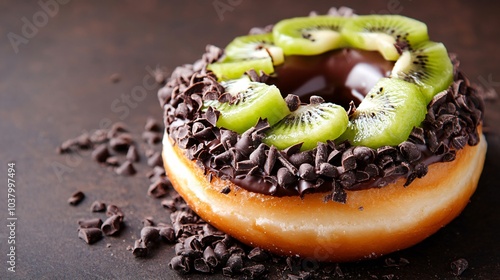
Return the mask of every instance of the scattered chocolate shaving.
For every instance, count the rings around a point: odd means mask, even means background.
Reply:
[[[165,208],[166,208],[172,211],[176,211],[177,210],[176,205],[176,203],[174,199],[172,199],[168,198],[161,201],[161,205]]]
[[[118,157],[112,156],[108,157],[105,161],[105,164],[109,166],[113,166],[116,167],[120,165],[120,163]]]
[[[104,212],[106,209],[106,204],[100,201],[94,201],[91,205],[90,209],[92,213],[93,212]]]
[[[397,260],[394,259],[390,257],[385,259],[384,260],[385,266],[388,267],[402,267],[408,265],[410,262],[405,258],[400,258]]]
[[[83,192],[79,191],[73,193],[69,199],[68,198],[68,203],[71,205],[75,206],[79,204],[84,198],[85,196]]]
[[[109,217],[102,223],[101,229],[104,235],[113,235],[117,233],[121,228],[121,224],[123,219],[123,216],[117,215],[116,214]]]
[[[250,279],[254,279],[258,277],[261,277],[266,271],[266,267],[262,264],[255,264],[257,265],[249,266],[245,267],[241,269],[241,271],[244,275]]]
[[[102,231],[98,228],[79,228],[78,233],[78,237],[83,240],[88,244],[92,244],[98,241],[102,238]]]
[[[148,217],[144,218],[141,222],[144,228],[145,227],[150,226],[154,226],[155,224],[155,223],[152,217]]]
[[[173,243],[175,240],[175,233],[173,228],[169,225],[165,225],[165,226],[160,227],[159,234],[162,240],[163,240],[168,243]]]
[[[168,192],[169,188],[171,188],[171,184],[169,180],[166,178],[162,178],[164,179],[159,179],[155,182],[150,185],[148,189],[148,195],[158,198],[165,196]]]
[[[157,243],[160,239],[159,229],[156,227],[150,226],[146,226],[142,228],[140,234],[140,238],[146,245],[148,247],[152,244]]]
[[[208,265],[212,268],[216,268],[219,263],[219,260],[218,260],[212,247],[208,246],[207,246],[203,252],[203,258]]]
[[[138,162],[140,158],[137,149],[134,145],[131,145],[128,149],[126,156],[126,159],[131,162]]]
[[[128,161],[123,162],[120,166],[115,169],[115,172],[120,175],[128,176],[132,175],[136,173],[136,170],[131,161],[126,160]]]
[[[79,219],[78,224],[80,228],[96,228],[100,229],[103,222],[102,221],[100,218],[94,218],[90,219],[80,220]]]
[[[255,261],[262,262],[268,259],[269,257],[269,255],[263,250],[258,247],[255,247],[249,252],[247,257],[251,260]]]
[[[134,246],[132,252],[135,257],[143,257],[147,256],[148,252],[148,249],[145,243],[142,239],[140,239],[135,241]]]
[[[228,276],[232,276],[240,272],[243,267],[243,260],[241,256],[237,254],[232,254],[229,258],[226,263],[226,265],[223,269],[223,275]]]
[[[182,256],[176,256],[172,258],[169,264],[169,267],[174,270],[180,273],[184,274],[189,272],[190,271],[190,267],[187,258],[186,258]]]
[[[113,83],[118,83],[121,79],[121,78],[120,74],[116,73],[113,73],[109,78],[109,80]]]
[[[87,133],[83,133],[75,139],[76,141],[76,143],[80,149],[84,149],[85,150],[90,148],[91,146],[92,148],[92,143],[90,139],[90,135]]]
[[[207,263],[203,258],[198,258],[194,260],[194,269],[199,272],[206,273],[212,272],[210,267]]]
[[[133,143],[133,141],[131,135],[127,133],[122,133],[116,136],[115,136],[109,140],[109,144],[110,148],[117,152],[127,152],[129,148]]]
[[[99,144],[92,152],[91,157],[96,161],[101,163],[106,161],[106,160],[110,155],[108,148],[109,147],[105,144]]]
[[[124,217],[124,214],[121,209],[117,206],[113,204],[109,204],[106,210],[106,214],[109,218],[110,217],[114,215],[117,215],[123,217]]]
[[[451,261],[450,267],[454,276],[460,276],[468,267],[468,262],[467,260],[463,258],[460,258],[456,260],[452,262]]]

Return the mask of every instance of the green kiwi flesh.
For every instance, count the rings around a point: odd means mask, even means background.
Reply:
[[[399,51],[394,44],[398,44],[404,48],[410,48],[417,43],[428,40],[427,26],[422,22],[402,16],[396,15],[370,15],[366,16],[361,16],[354,18],[347,22],[343,30],[343,36],[348,42],[350,46],[366,50],[376,50],[380,52],[386,60],[392,61],[397,60],[400,55]]]
[[[348,19],[343,17],[321,16],[313,17],[302,17],[282,20],[275,25],[273,29],[274,41],[277,46],[281,47],[286,55],[316,55],[344,46],[344,41],[341,34],[342,28]]]
[[[296,144],[303,143],[301,147],[302,151],[312,149],[316,147],[318,142],[325,142],[328,140],[334,140],[342,134],[346,130],[348,122],[348,117],[344,108],[338,105],[331,103],[314,104],[302,105],[283,119],[271,127],[263,141],[264,143],[275,146],[279,149],[284,149]]]
[[[267,33],[265,34],[257,34],[237,37],[225,47],[225,53],[226,56],[229,61],[234,61],[254,59],[265,58],[271,57],[273,65],[281,65],[284,61],[284,55],[282,49],[274,44],[273,33]]]
[[[436,94],[448,88],[453,80],[453,67],[447,51],[443,44],[430,41],[426,41],[415,45],[411,51],[404,51],[395,64],[391,74],[391,78],[400,79],[418,85],[426,96],[426,101],[429,103]]]
[[[274,73],[273,60],[269,57],[265,58],[251,59],[250,60],[232,61],[218,62],[207,65],[207,69],[212,71],[217,77],[219,81],[225,81],[230,80],[237,79],[242,77],[244,73],[252,69],[259,73],[261,71],[268,75]]]
[[[425,97],[421,92],[417,85],[396,79],[382,78],[370,91],[360,104],[350,116],[350,120],[346,132],[339,138],[342,140],[348,139],[353,145],[361,145],[376,148],[387,145],[392,146],[397,145],[406,140],[414,127],[419,126],[424,119],[427,112],[427,103]]]
[[[227,93],[235,97],[233,102],[220,102],[217,100],[208,100],[204,101],[204,110],[210,106],[221,113],[217,121],[217,126],[232,130],[241,134],[255,125],[261,119],[266,119],[271,125],[277,122],[290,113],[288,107],[279,90],[276,86],[257,82],[250,81],[247,77],[242,78],[221,83]]]

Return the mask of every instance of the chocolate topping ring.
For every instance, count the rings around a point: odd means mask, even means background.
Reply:
[[[241,135],[229,130],[215,126],[220,112],[210,109],[202,112],[201,108],[204,100],[215,100],[224,96],[224,89],[211,72],[206,70],[207,65],[219,59],[223,54],[223,50],[209,44],[201,59],[192,64],[188,64],[176,68],[166,86],[159,90],[158,95],[159,100],[164,109],[165,126],[168,134],[180,148],[184,149],[187,157],[196,161],[208,177],[216,176],[229,180],[245,189],[254,192],[277,196],[302,195],[308,192],[328,192],[324,199],[340,202],[346,202],[346,190],[357,190],[384,186],[402,178],[406,179],[405,187],[416,179],[425,176],[428,164],[455,160],[456,151],[467,145],[475,145],[480,141],[477,127],[482,121],[484,106],[481,96],[458,69],[458,61],[455,56],[451,56],[454,67],[454,81],[448,89],[436,95],[429,105],[427,115],[421,126],[414,128],[408,140],[395,147],[386,146],[375,149],[362,146],[352,146],[348,141],[337,144],[331,141],[320,143],[313,150],[301,152],[299,144],[280,151],[261,142],[264,132],[270,126],[263,120]],[[271,77],[250,71],[248,75],[253,81],[266,82]],[[298,101],[292,98],[286,102],[291,106]]]

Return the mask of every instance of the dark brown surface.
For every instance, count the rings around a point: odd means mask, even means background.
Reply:
[[[158,200],[147,196],[148,180],[144,175],[149,170],[143,157],[137,166],[138,172],[134,177],[121,177],[91,161],[89,152],[78,155],[57,155],[54,150],[64,140],[98,128],[107,122],[124,121],[137,136],[141,132],[148,116],[160,119],[162,114],[146,67],[153,69],[159,64],[171,72],[178,65],[195,61],[208,43],[223,47],[234,37],[245,33],[253,26],[262,26],[288,17],[305,15],[311,10],[326,12],[329,6],[348,5],[344,2],[316,1],[312,4],[305,1],[235,1],[218,0],[201,2],[143,1],[140,6],[134,2],[74,1],[58,6],[58,11],[43,24],[43,16],[37,19],[41,27],[15,49],[8,38],[10,32],[23,36],[24,17],[31,22],[42,10],[38,3],[5,2],[0,3],[0,120],[1,195],[0,200],[1,217],[7,225],[6,186],[7,162],[16,162],[17,195],[16,274],[6,272],[7,236],[6,226],[0,226],[2,266],[0,278],[77,279],[113,278],[122,279],[156,278],[173,279],[180,277],[168,268],[168,261],[175,251],[167,246],[160,246],[148,259],[136,259],[125,247],[133,245],[140,232],[142,218],[151,216],[157,221],[168,221],[168,216]],[[500,275],[500,241],[499,175],[500,159],[500,102],[487,104],[486,124],[489,148],[478,190],[461,216],[436,234],[417,246],[391,255],[408,259],[410,264],[401,268],[384,267],[384,259],[341,265],[347,278],[372,279],[371,275],[379,276],[393,274],[401,279],[454,278],[449,263],[464,257],[470,265],[460,279],[494,279]],[[458,53],[464,70],[473,82],[490,86],[500,92],[500,70],[497,52],[500,41],[498,6],[488,1],[437,1],[427,4],[413,0],[385,0],[381,1],[350,1],[349,5],[361,14],[384,12],[400,13],[427,22],[432,40],[444,42],[449,51]],[[104,238],[93,245],[88,245],[77,237],[78,219],[105,217],[103,213],[92,213],[89,206],[96,200],[118,205],[124,212],[126,226],[118,236]],[[70,206],[66,200],[77,190],[83,191],[87,197],[77,206]],[[121,99],[134,93],[137,87],[147,88],[147,94],[142,101]],[[219,15],[213,3],[232,3],[231,9]],[[110,77],[117,72],[121,80],[114,84]],[[283,273],[272,272],[273,278],[283,278]],[[198,279],[205,275],[193,275],[185,278]]]

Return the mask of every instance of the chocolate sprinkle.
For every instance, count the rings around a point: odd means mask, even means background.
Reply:
[[[114,216],[112,215],[117,215],[123,217],[124,217],[124,213],[122,211],[118,206],[111,204],[107,207],[106,211],[106,215],[109,217]]]
[[[136,173],[136,170],[131,162],[127,160],[118,167],[115,170],[116,173],[120,175],[128,176],[132,175]]]
[[[468,267],[468,262],[466,259],[462,258],[461,258],[451,262],[450,267],[454,276],[460,276]]]
[[[143,257],[147,256],[148,252],[148,249],[145,242],[141,239],[137,240],[136,240],[134,244],[133,251],[132,251],[134,256],[137,257]]]
[[[142,228],[140,234],[141,240],[148,246],[151,244],[158,242],[160,239],[159,229],[155,227],[151,226],[146,226]]]
[[[108,148],[106,144],[101,144],[94,149],[91,155],[92,158],[98,162],[105,162],[106,160],[110,155]]]
[[[91,218],[93,219],[79,220],[78,223],[79,227],[82,228],[96,228],[100,229],[103,222],[102,221],[100,218]]]
[[[77,205],[83,200],[85,196],[83,192],[80,191],[76,191],[78,192],[73,193],[71,197],[68,199],[68,203],[71,205],[75,206]]]
[[[106,206],[105,203],[98,201],[94,201],[91,206],[91,208],[90,206],[91,212],[102,212],[106,210]]]
[[[134,145],[131,145],[128,149],[126,156],[126,159],[131,162],[135,162],[139,161],[140,158],[136,148]]]
[[[78,237],[85,241],[88,244],[92,244],[98,241],[102,238],[102,233],[100,229],[98,228],[79,228],[78,233]]]
[[[121,228],[121,224],[123,219],[123,216],[117,215],[115,214],[105,220],[101,227],[102,232],[106,235],[113,235],[117,233]]]
[[[298,109],[298,108],[301,103],[300,98],[296,95],[290,94],[286,96],[285,101],[290,111],[292,111],[292,112]]]
[[[148,195],[158,198],[165,196],[168,192],[168,190],[171,186],[171,184],[169,180],[165,177],[166,178],[159,179],[150,185],[148,189]]]
[[[173,228],[169,225],[165,225],[165,226],[160,227],[159,234],[162,240],[163,240],[168,243],[171,243],[175,241],[175,233]]]

